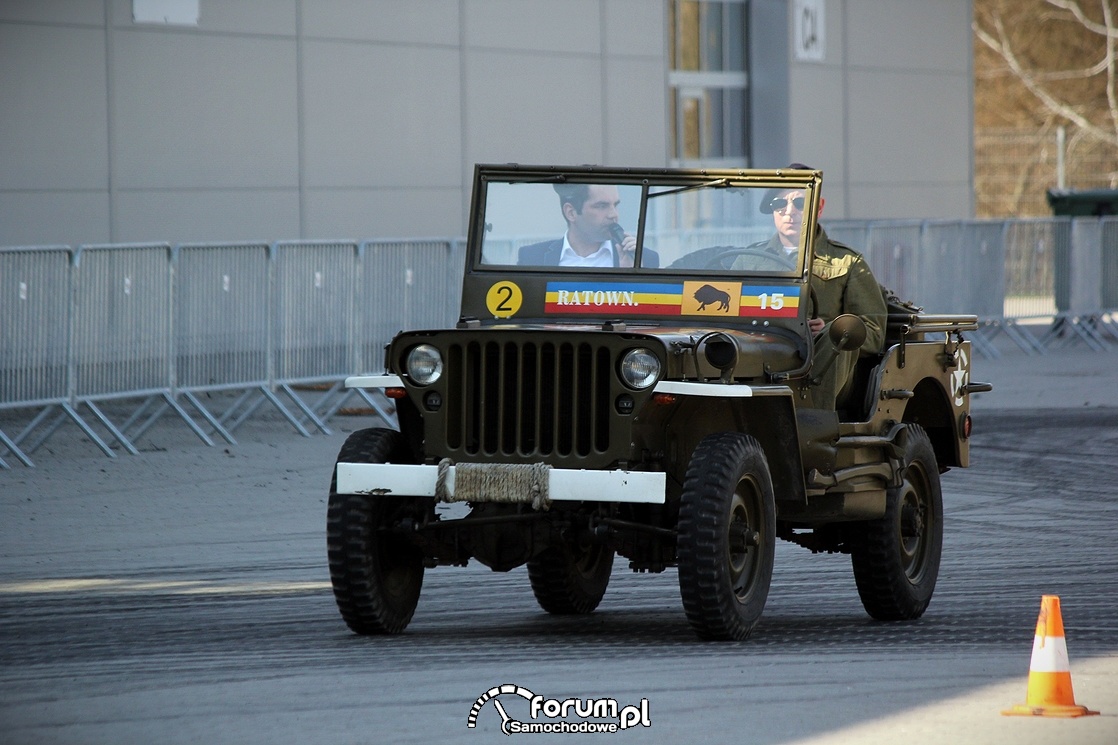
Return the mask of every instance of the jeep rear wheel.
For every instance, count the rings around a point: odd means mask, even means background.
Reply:
[[[908,620],[920,617],[929,605],[937,580],[942,550],[942,499],[939,472],[933,447],[925,431],[917,425],[908,425],[901,487],[888,490],[886,514],[880,519],[847,527],[854,532],[851,555],[854,574],[860,598],[869,616],[882,621]]]
[[[742,640],[748,637],[760,619],[770,586],[775,548],[775,509],[772,482],[764,451],[754,438],[737,433],[720,433],[704,438],[694,452],[685,477],[681,499],[678,536],[679,583],[685,612],[694,631],[702,638],[717,640]]]
[[[549,548],[528,562],[528,573],[533,593],[541,608],[551,614],[588,614],[598,606],[606,591],[612,570],[614,551],[600,544],[571,542]]]
[[[415,512],[418,498],[353,495],[336,493],[336,470],[331,482],[327,515],[327,544],[330,575],[337,606],[347,626],[357,634],[389,634],[402,632],[411,620],[418,602],[424,573],[423,556],[417,548],[401,536],[390,531],[389,527],[404,512]],[[366,429],[352,433],[340,449],[337,463],[370,463],[403,462],[400,433],[392,430]]]

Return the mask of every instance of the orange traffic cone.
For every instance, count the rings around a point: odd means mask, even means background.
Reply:
[[[1026,703],[1002,712],[1004,715],[1063,717],[1075,717],[1100,714],[1075,704],[1068,656],[1058,596],[1046,595],[1042,597],[1041,608],[1037,623],[1029,674]]]

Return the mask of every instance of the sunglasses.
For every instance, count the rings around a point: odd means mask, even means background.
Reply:
[[[804,206],[805,198],[801,196],[790,199],[781,197],[775,198],[770,201],[768,205],[772,212],[779,212],[785,210],[790,200],[793,207],[797,210],[802,211]]]

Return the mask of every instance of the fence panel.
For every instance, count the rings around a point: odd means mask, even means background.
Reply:
[[[1102,271],[1100,272],[1102,285],[1101,290],[1102,309],[1106,311],[1100,318],[1103,328],[1113,341],[1118,341],[1118,217],[1108,217],[1101,220],[1101,253]]]
[[[42,412],[66,402],[69,394],[68,373],[72,250],[67,246],[46,246],[42,247],[16,247],[0,249],[0,409],[29,409],[33,412]],[[28,467],[34,464],[19,445],[28,430],[12,439],[0,428],[0,453],[9,452]],[[9,467],[0,457],[0,468]]]
[[[270,333],[270,245],[263,243],[236,244],[183,244],[176,248],[174,266],[174,310],[175,390],[183,395],[224,439],[235,443],[231,433],[255,411],[263,399],[271,400],[268,375]],[[245,394],[216,417],[195,393],[244,390]],[[280,404],[279,411],[290,420],[291,413]]]
[[[1055,315],[1062,301],[1066,304],[1068,273],[1059,271],[1058,263],[1066,264],[1070,253],[1071,223],[1067,218],[1010,221],[1007,227],[1005,238],[1005,268],[1006,278],[1003,316],[1014,318],[1025,318]]]
[[[188,244],[177,247],[175,267],[175,376],[177,388],[196,391],[266,384],[268,378],[269,280],[269,244],[251,243],[247,244]]]
[[[173,395],[174,377],[172,310],[173,287],[172,250],[167,243],[80,245],[75,255],[73,281],[75,286],[72,331],[72,391],[75,408],[83,403],[123,447],[134,455],[137,451],[131,442],[156,422],[168,409],[172,410],[208,445],[214,444],[181,407]],[[117,426],[99,407],[97,401],[141,399],[123,424]]]
[[[1108,217],[1101,220],[1102,265],[1101,278],[1101,284],[1102,307],[1107,310],[1118,310],[1118,217]]]
[[[1004,291],[1004,268],[1003,223],[990,221],[928,221],[923,227],[920,261],[920,283],[919,296],[913,299],[931,313],[972,313],[984,318],[996,318],[1002,315],[1001,298]]]
[[[69,347],[70,275],[72,252],[66,245],[34,248],[0,248],[0,351],[0,408],[17,408],[65,400],[68,395],[67,371]]]
[[[329,435],[330,430],[308,402],[292,386],[325,383],[333,386],[326,398],[339,388],[342,382],[357,366],[353,353],[353,341],[358,333],[355,310],[355,290],[361,281],[361,269],[356,242],[282,242],[274,246],[274,309],[272,382],[283,390],[316,428]]]
[[[459,240],[435,238],[368,241],[362,245],[360,254],[362,284],[356,295],[357,335],[352,349],[360,371],[379,371],[384,369],[385,347],[399,331],[409,329],[444,328],[454,323],[458,315],[464,257]],[[395,407],[385,398],[361,392],[361,396],[384,418],[390,420]],[[341,405],[340,400],[335,403],[333,411]]]
[[[918,270],[918,290],[910,298],[931,313],[946,313],[959,312],[959,289],[965,273],[960,263],[962,234],[962,224],[958,221],[928,221],[921,226],[921,242],[917,256]]]
[[[409,241],[375,241],[364,244],[361,254],[362,268],[362,284],[357,296],[357,313],[360,318],[361,333],[355,344],[359,371],[381,372],[384,368],[384,348],[398,332],[412,325],[409,317],[410,305],[402,288],[407,289],[411,278],[414,282],[414,270],[410,265],[408,253]],[[435,265],[431,270],[447,273],[448,267]]]
[[[1004,313],[1004,298],[1006,282],[1005,259],[1005,241],[1006,223],[1002,221],[968,221],[963,223],[960,238],[960,254],[956,262],[961,272],[955,312],[976,314],[982,319],[998,318]]]
[[[922,304],[920,248],[921,244],[921,223],[917,221],[878,221],[870,224],[867,240],[866,259],[878,282],[896,293],[900,298]]]
[[[80,399],[98,400],[119,396],[131,397],[170,390],[171,383],[171,247],[166,244],[133,244],[129,245],[89,245],[79,247],[75,259],[76,291],[73,345],[74,355],[74,394]]]
[[[869,229],[870,221],[864,220],[844,220],[840,221],[825,221],[822,226],[830,239],[843,243],[863,255],[869,250]]]
[[[350,374],[354,366],[350,351],[350,341],[354,332],[354,298],[360,266],[357,260],[357,244],[348,242],[284,242],[275,245],[275,319],[273,333],[273,380],[278,383],[309,383],[335,380]]]
[[[362,252],[362,288],[358,294],[357,309],[362,336],[358,339],[356,352],[361,371],[379,371],[383,369],[385,345],[402,329],[444,328],[456,322],[459,313],[464,256],[458,241],[444,239],[410,239],[389,241],[371,241],[364,244]]]

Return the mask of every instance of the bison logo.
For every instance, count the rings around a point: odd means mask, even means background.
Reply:
[[[704,284],[693,295],[694,299],[699,302],[698,310],[701,311],[705,310],[707,305],[717,303],[719,311],[728,312],[730,308],[730,301],[731,297],[728,293],[718,289],[709,284]]]

